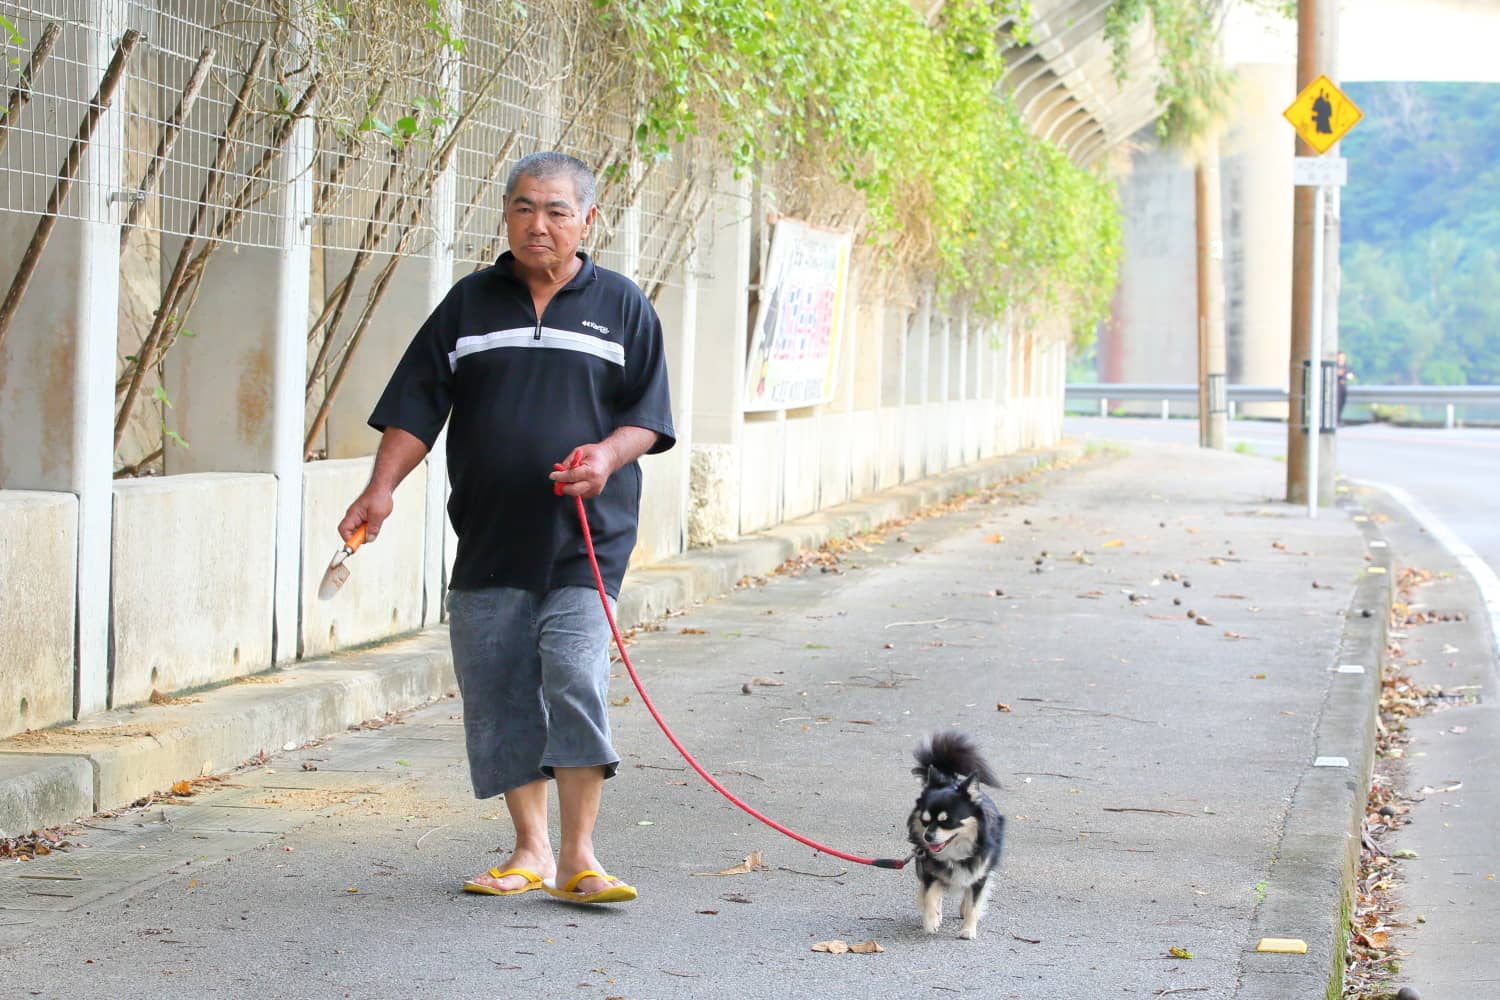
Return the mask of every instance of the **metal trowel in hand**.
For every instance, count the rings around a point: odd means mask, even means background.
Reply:
[[[345,561],[363,545],[366,539],[366,525],[360,524],[332,559],[321,579],[318,591],[318,599],[326,601],[332,599],[349,577],[351,572]]]

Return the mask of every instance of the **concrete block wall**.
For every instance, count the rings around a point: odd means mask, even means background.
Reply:
[[[72,719],[74,704],[74,665],[75,593],[77,581],[77,498],[71,494],[22,491],[0,491],[0,738],[28,728],[43,728]]]
[[[154,692],[168,694],[221,682],[270,667],[272,650],[276,482],[269,474],[204,473],[116,482],[112,539],[111,704],[116,707],[147,702]]]
[[[342,545],[336,527],[350,504],[370,480],[371,459],[361,458],[309,463],[304,474],[304,532],[301,560],[299,657],[321,656],[412,630],[437,620],[436,607],[429,609],[424,588],[427,465],[420,463],[396,490],[394,510],[375,541],[361,548],[348,561],[351,576],[332,600],[320,600],[317,593],[324,569]],[[430,595],[433,602],[440,601],[440,595]]]

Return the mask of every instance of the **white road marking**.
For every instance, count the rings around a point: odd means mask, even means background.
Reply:
[[[1500,648],[1500,576],[1440,519],[1403,489],[1382,483],[1355,480],[1356,482],[1383,490],[1409,511],[1412,515],[1459,563],[1470,575],[1477,587],[1487,612],[1493,645]]]

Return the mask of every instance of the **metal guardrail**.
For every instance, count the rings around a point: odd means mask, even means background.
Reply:
[[[1447,386],[1421,385],[1349,385],[1348,403],[1378,403],[1424,405],[1479,405],[1500,404],[1500,385],[1469,385]],[[1070,400],[1126,399],[1139,400],[1197,401],[1199,388],[1193,384],[1071,383],[1066,386],[1066,397]],[[1228,399],[1237,402],[1287,402],[1289,392],[1281,386],[1227,385]]]
[[[1418,405],[1441,406],[1446,408],[1446,426],[1454,426],[1457,406],[1500,406],[1500,385],[1348,385],[1347,404],[1367,404]],[[1110,401],[1139,400],[1156,400],[1161,402],[1163,419],[1169,415],[1169,405],[1173,402],[1197,402],[1199,388],[1194,384],[1106,383],[1071,383],[1066,386],[1065,397],[1066,402],[1098,401],[1101,416],[1107,416]],[[1226,390],[1232,418],[1236,404],[1252,402],[1288,402],[1288,390],[1279,386],[1229,385]]]

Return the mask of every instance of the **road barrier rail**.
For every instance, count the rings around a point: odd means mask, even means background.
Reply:
[[[1463,406],[1500,406],[1500,385],[1350,385],[1346,388],[1348,405],[1440,406],[1445,408],[1447,427],[1455,426],[1457,408]],[[1099,416],[1108,416],[1110,403],[1121,401],[1160,401],[1162,418],[1168,418],[1170,403],[1197,403],[1199,387],[1191,383],[1071,383],[1066,386],[1065,400],[1067,404],[1098,402]],[[1289,396],[1287,389],[1280,386],[1231,384],[1226,387],[1231,419],[1238,404],[1257,402],[1287,403]]]

